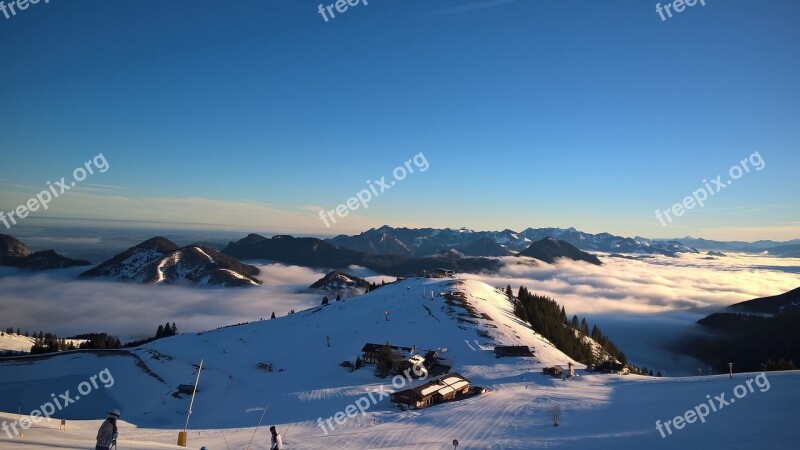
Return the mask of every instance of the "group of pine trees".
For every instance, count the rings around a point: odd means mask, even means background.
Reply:
[[[151,337],[140,340],[128,342],[122,346],[128,348],[138,346],[160,339],[167,337],[174,336],[178,334],[178,329],[174,321],[171,325],[168,321],[165,325],[159,325],[155,335]]]
[[[322,300],[321,305],[324,306],[329,305],[329,300],[327,296],[324,296]],[[337,303],[339,301],[342,301],[341,296],[338,294],[337,294],[336,299]]]
[[[530,324],[533,329],[544,337],[560,350],[575,360],[588,365],[599,364],[590,344],[584,340],[582,336],[589,336],[599,344],[611,357],[615,358],[624,365],[628,364],[626,355],[595,325],[590,329],[585,317],[581,321],[575,314],[570,321],[564,308],[551,298],[531,293],[527,288],[521,286],[515,299],[510,284],[506,289],[506,295],[515,302],[515,314],[524,321]]]
[[[69,350],[73,350],[76,348],[73,342],[68,342],[64,339],[59,339],[55,334],[49,333],[42,333],[41,330],[38,334],[34,333],[34,343],[30,350],[30,354],[38,354],[51,353]]]
[[[120,340],[117,336],[109,335],[105,333],[91,333],[78,336],[78,338],[87,340],[79,345],[79,349],[98,349],[102,350],[111,349],[119,349],[123,346]]]
[[[380,284],[373,282],[366,288],[365,293],[371,292],[372,291],[380,287],[382,287],[386,285],[386,284],[385,280],[382,280]]]
[[[13,328],[14,327],[8,327],[4,332],[3,334],[14,335],[14,334],[27,337],[30,337],[29,333],[30,332],[26,330],[23,334],[19,328],[16,329],[16,333]]]
[[[797,367],[793,361],[800,361],[800,333],[797,333],[797,325],[800,321],[800,309],[786,308],[781,312],[772,316],[735,313],[715,313],[697,321],[700,325],[715,332],[689,337],[680,346],[681,350],[705,362],[720,374],[728,371],[728,363],[733,363],[735,371],[784,370],[793,370]]]
[[[69,350],[82,349],[119,349],[125,347],[135,347],[159,339],[166,337],[174,336],[178,334],[178,328],[174,321],[171,325],[168,321],[165,325],[159,325],[156,332],[155,336],[140,340],[129,342],[123,345],[118,337],[104,333],[87,333],[78,335],[68,338],[59,338],[56,334],[40,332],[30,335],[27,330],[23,335],[18,328],[16,333],[12,327],[8,327],[2,334],[7,334],[11,335],[15,334],[33,338],[34,342],[29,353],[32,354],[39,354],[52,353]],[[83,342],[76,346],[74,340],[82,340]]]

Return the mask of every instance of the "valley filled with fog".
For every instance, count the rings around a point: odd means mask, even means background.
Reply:
[[[688,334],[701,332],[695,322],[704,316],[736,302],[782,293],[797,287],[800,259],[771,257],[767,255],[735,254],[714,258],[699,254],[684,254],[676,258],[659,256],[631,259],[601,254],[603,266],[565,260],[550,264],[525,258],[505,257],[500,272],[490,274],[460,274],[460,278],[480,280],[497,287],[511,286],[516,291],[521,285],[536,293],[549,296],[565,306],[568,316],[577,315],[598,326],[623,349],[634,364],[643,365],[675,375],[689,375],[704,364],[672,350],[676,341]],[[319,305],[324,293],[308,289],[310,285],[325,275],[328,271],[264,261],[251,262],[259,268],[263,286],[243,289],[227,289],[181,285],[145,285],[115,281],[76,279],[86,267],[36,272],[26,272],[11,268],[0,268],[1,326],[56,333],[61,337],[90,332],[103,332],[119,336],[124,341],[151,336],[159,324],[176,321],[181,332],[197,332],[239,323],[266,320],[275,312],[277,317]],[[360,267],[351,267],[347,272],[377,283],[395,280]],[[101,246],[102,240],[88,241],[75,237],[70,241],[83,248]],[[101,248],[89,251],[109,254]],[[199,237],[191,234],[184,239]]]

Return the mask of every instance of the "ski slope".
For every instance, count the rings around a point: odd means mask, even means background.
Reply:
[[[572,361],[513,315],[512,305],[503,293],[479,281],[408,279],[354,298],[267,321],[163,339],[130,351],[66,352],[54,357],[30,357],[0,362],[0,411],[29,411],[68,389],[74,392],[81,382],[106,369],[114,376],[110,387],[103,385],[59,413],[73,424],[66,433],[44,423],[12,441],[0,434],[0,448],[12,448],[28,441],[50,448],[88,448],[104,411],[114,406],[122,410],[121,448],[163,448],[176,442],[177,430],[183,427],[189,402],[187,397],[173,395],[179,384],[193,384],[198,361],[205,362],[191,420],[189,443],[193,448],[245,448],[265,407],[264,426],[275,425],[285,432],[287,449],[345,448],[364,449],[424,448],[447,449],[454,438],[460,440],[460,449],[576,448],[715,448],[723,443],[728,448],[746,448],[771,442],[775,449],[800,437],[797,428],[800,373],[768,374],[772,385],[767,392],[758,391],[714,415],[704,424],[694,424],[664,439],[655,429],[655,420],[666,421],[731,387],[748,375],[676,379],[585,374],[577,363],[579,377],[564,381],[544,376],[540,369]],[[447,351],[443,354],[452,364],[452,370],[489,389],[487,394],[422,410],[401,411],[385,398],[326,434],[318,425],[318,418],[328,419],[377,389],[392,390],[392,380],[375,378],[371,365],[352,372],[338,365],[345,360],[354,360],[366,342],[386,343]],[[535,350],[535,358],[494,358],[494,345],[528,345]],[[553,428],[550,408],[554,402],[561,407],[561,426]],[[268,432],[262,427],[252,448],[268,448]],[[274,366],[270,373],[255,367],[260,361]]]
[[[28,337],[14,333],[15,334],[8,334],[4,332],[0,339],[0,352],[10,351],[13,352],[29,352],[36,341],[33,337]],[[67,344],[74,344],[76,347],[85,342],[85,339],[65,339]]]
[[[15,334],[8,334],[4,332],[2,336],[0,336],[0,352],[6,351],[19,352],[29,352],[34,343],[34,339],[23,335]]]

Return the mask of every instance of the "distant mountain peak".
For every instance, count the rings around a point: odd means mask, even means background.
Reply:
[[[0,266],[9,266],[29,270],[42,270],[68,268],[69,267],[90,265],[89,261],[71,259],[59,254],[53,250],[47,250],[31,253],[29,250],[22,242],[10,235],[0,234]]]
[[[310,286],[310,288],[339,293],[344,293],[348,297],[365,293],[370,286],[370,283],[363,279],[341,271],[336,270],[330,272]]]
[[[255,278],[259,271],[256,267],[244,264],[231,257],[210,249],[195,245],[181,248],[164,237],[155,237],[136,245],[104,262],[96,267],[81,274],[82,278],[101,277],[144,283],[157,283],[168,284],[178,282],[187,282],[194,285],[202,285],[236,287],[260,285],[261,281]]]
[[[596,256],[580,250],[567,242],[550,237],[547,237],[531,244],[529,248],[519,253],[518,256],[526,256],[541,260],[553,264],[558,258],[563,258],[578,261],[584,261],[596,265],[601,265],[602,263]]]

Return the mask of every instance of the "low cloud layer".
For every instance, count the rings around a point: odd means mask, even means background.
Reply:
[[[514,257],[504,258],[506,265],[497,275],[461,275],[465,278],[478,279],[494,286],[503,287],[510,284],[515,291],[522,285],[537,293],[549,296],[564,305],[570,318],[573,314],[586,318],[590,325],[596,324],[624,351],[632,362],[670,375],[693,375],[698,367],[706,370],[707,364],[674,351],[675,343],[689,334],[702,332],[696,322],[701,317],[737,302],[782,293],[800,286],[800,259],[784,259],[765,256],[734,254],[710,260],[704,255],[683,255],[679,258],[657,257],[638,260],[615,258],[600,255],[604,264],[596,266],[581,262],[561,261],[554,265]]]
[[[153,335],[158,324],[175,321],[181,331],[201,331],[230,324],[269,318],[273,311],[279,316],[286,315],[290,309],[300,310],[320,304],[321,294],[309,293],[307,287],[325,273],[307,268],[277,264],[259,265],[264,286],[238,289],[132,284],[123,282],[75,279],[84,268],[34,273],[27,273],[5,268],[0,273],[0,328],[12,327],[24,330],[54,332],[60,336],[88,332],[107,332],[119,335],[123,340]]]
[[[695,321],[706,314],[736,302],[785,292],[800,286],[800,259],[784,259],[765,256],[735,254],[710,260],[702,255],[685,255],[679,258],[657,257],[639,260],[602,257],[603,266],[565,261],[553,265],[515,257],[504,258],[506,265],[499,273],[490,275],[462,275],[463,278],[478,279],[494,286],[511,285],[515,291],[522,284],[537,293],[549,295],[565,306],[569,315],[576,314],[601,327],[628,355],[633,362],[677,374],[689,374],[702,364],[667,351],[667,347],[677,337],[696,329]],[[320,270],[267,262],[257,263],[264,285],[256,288],[234,289],[131,284],[119,282],[75,279],[84,268],[34,273],[22,272],[8,268],[0,268],[0,328],[12,327],[24,330],[54,332],[61,336],[87,332],[110,332],[125,340],[150,336],[161,322],[176,322],[181,331],[194,332],[232,324],[270,318],[272,311],[281,317],[292,309],[299,310],[319,305],[323,293],[309,293],[308,286],[326,274]],[[347,272],[376,283],[395,280],[360,267],[349,267]]]
[[[640,260],[606,257],[602,257],[603,266],[596,266],[580,262],[560,261],[554,265],[513,257],[504,258],[506,264],[499,273],[490,275],[464,275],[463,278],[478,279],[494,286],[510,285],[516,290],[521,284],[535,292],[551,296],[564,305],[570,314],[654,314],[676,311],[694,310],[699,312],[723,307],[741,301],[782,293],[800,286],[800,259],[767,257],[756,255],[733,254],[726,257],[707,259],[702,255],[683,255],[679,259],[660,256]]]

